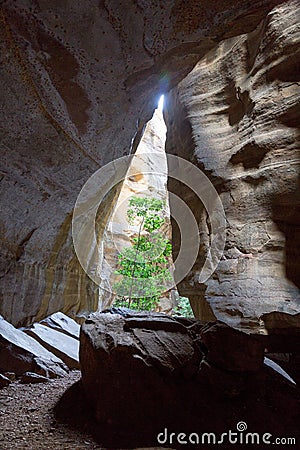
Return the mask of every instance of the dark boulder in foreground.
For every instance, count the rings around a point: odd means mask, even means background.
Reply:
[[[218,436],[231,430],[237,433],[237,424],[242,421],[246,423],[248,432],[271,433],[274,438],[280,436],[299,438],[300,397],[298,388],[277,372],[263,364],[263,349],[255,337],[232,329],[223,323],[215,322],[204,326],[199,322],[172,318],[163,314],[140,313],[119,309],[112,309],[102,313],[92,314],[81,328],[80,360],[82,369],[81,395],[93,414],[92,418],[94,433],[104,447],[129,448],[161,445],[170,448],[179,448],[177,433],[198,433],[201,442],[201,433],[212,432]],[[66,395],[69,403],[68,411],[77,409],[70,405],[70,395]],[[175,432],[171,443],[168,435]],[[160,443],[156,436],[161,432]],[[257,448],[264,448],[261,441]]]

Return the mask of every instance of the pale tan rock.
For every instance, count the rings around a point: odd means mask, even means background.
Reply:
[[[299,3],[291,1],[273,9],[253,32],[225,40],[218,47],[207,54],[169,96],[166,101],[166,119],[168,128],[167,151],[184,157],[196,163],[210,179],[220,194],[224,206],[227,222],[227,240],[224,254],[214,275],[204,284],[196,282],[209,246],[210,233],[205,210],[199,201],[190,198],[183,187],[173,184],[173,189],[188,201],[198,219],[202,245],[199,258],[192,272],[180,285],[180,293],[185,296],[198,297],[199,307],[196,315],[205,320],[210,319],[207,310],[212,311],[215,317],[235,327],[257,332],[265,330],[259,318],[262,314],[277,310],[285,313],[294,314],[300,312],[300,295],[295,283],[299,283],[299,270],[300,266],[299,241],[300,208],[298,176],[299,172],[299,96],[299,35],[298,31]],[[180,238],[174,233],[175,247]]]

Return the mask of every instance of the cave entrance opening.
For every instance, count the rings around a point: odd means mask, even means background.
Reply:
[[[163,93],[159,98],[158,104],[157,108],[161,111],[163,111],[164,101],[165,97]]]
[[[117,306],[130,307],[134,305],[135,309],[147,309],[172,314],[175,308],[178,312],[179,295],[173,281],[172,238],[172,231],[167,183],[168,183],[168,168],[165,147],[167,129],[163,115],[164,95],[160,95],[158,100],[156,108],[151,119],[147,123],[131,161],[125,178],[119,187],[119,192],[102,237],[103,258],[101,270],[101,279],[99,305],[100,311],[113,305]],[[189,305],[188,299],[182,300]],[[185,314],[187,309],[185,304]]]

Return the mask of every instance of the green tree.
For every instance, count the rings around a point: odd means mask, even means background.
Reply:
[[[195,317],[194,316],[193,310],[192,310],[189,299],[186,297],[179,297],[177,306],[173,309],[173,315],[186,317],[191,318]]]
[[[172,246],[169,240],[164,238],[162,234],[158,231],[165,222],[164,214],[164,201],[153,198],[137,197],[133,196],[129,201],[129,207],[127,213],[129,223],[133,224],[138,222],[138,233],[132,240],[132,245],[123,249],[118,256],[118,268],[115,274],[122,275],[121,279],[114,284],[114,289],[117,295],[114,306],[127,306],[134,309],[145,310],[154,310],[162,293],[168,290],[167,284],[173,279],[169,268],[171,261]]]

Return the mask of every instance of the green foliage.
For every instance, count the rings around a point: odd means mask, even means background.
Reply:
[[[162,211],[164,204],[165,203],[161,200],[153,198],[139,197],[133,196],[129,201],[129,208],[127,213],[129,218],[131,215],[140,217],[145,216],[150,212],[158,212]]]
[[[130,306],[131,309],[146,311],[150,311],[154,309],[157,303],[157,298],[155,297],[143,297],[145,298],[133,299],[132,300]],[[124,297],[117,297],[115,301],[114,302],[114,306],[117,307],[128,307],[128,298]]]
[[[145,310],[154,310],[162,293],[167,290],[167,283],[172,280],[172,276],[168,267],[172,250],[172,246],[168,239],[165,239],[158,231],[165,221],[163,214],[164,203],[160,200],[141,197],[132,197],[129,201],[129,207],[127,213],[129,223],[133,224],[139,220],[139,234],[132,239],[132,245],[123,249],[123,250],[118,256],[118,269],[115,273],[123,276],[121,280],[114,284],[114,289],[117,294],[117,297],[114,303],[115,306],[129,306],[134,309]]]
[[[193,318],[194,316],[193,310],[192,309],[188,298],[184,297],[179,297],[178,301],[178,305],[173,309],[173,314],[176,315],[180,316],[189,317]]]
[[[132,197],[129,201],[129,208],[127,212],[129,223],[133,224],[136,218],[143,218],[143,226],[145,230],[151,233],[161,227],[165,220],[161,215],[163,210],[164,204],[162,200],[156,199],[136,197]]]

